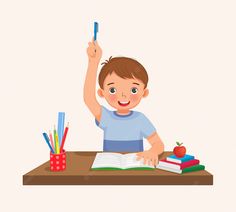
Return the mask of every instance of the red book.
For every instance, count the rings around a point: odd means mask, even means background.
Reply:
[[[194,159],[180,164],[178,163],[168,161],[165,159],[161,160],[160,160],[158,165],[163,166],[161,167],[166,167],[174,169],[182,170],[182,169],[196,165],[197,165],[201,162],[197,159]]]

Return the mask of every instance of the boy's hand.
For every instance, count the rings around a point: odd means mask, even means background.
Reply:
[[[102,50],[98,44],[96,40],[95,42],[92,38],[92,42],[89,42],[88,45],[89,45],[87,49],[87,53],[89,60],[89,62],[94,62],[98,64],[102,56]]]
[[[137,160],[139,160],[143,159],[144,163],[145,164],[149,165],[153,165],[153,166],[157,165],[158,161],[158,154],[155,150],[151,149],[147,150],[142,152],[140,152],[136,154],[137,156]]]

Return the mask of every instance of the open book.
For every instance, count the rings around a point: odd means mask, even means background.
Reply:
[[[91,168],[93,170],[120,170],[124,169],[135,170],[147,170],[154,169],[154,166],[149,165],[145,165],[144,166],[142,158],[141,160],[137,160],[137,158],[136,153],[132,153],[124,154],[108,152],[103,152],[105,153],[97,153],[95,159]]]

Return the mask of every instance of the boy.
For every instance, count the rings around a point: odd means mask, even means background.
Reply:
[[[104,130],[104,136],[103,151],[121,152],[137,152],[137,160],[143,159],[144,164],[155,165],[158,163],[158,156],[164,151],[164,145],[157,133],[155,128],[152,124],[142,113],[130,110],[131,109],[138,105],[142,98],[147,96],[149,92],[147,88],[148,78],[147,72],[141,64],[135,60],[130,58],[122,57],[111,58],[104,63],[99,75],[99,83],[100,87],[97,92],[100,97],[104,97],[106,100],[116,111],[111,111],[100,105],[96,98],[96,79],[98,66],[102,55],[102,50],[96,41],[91,41],[87,49],[88,60],[88,67],[84,87],[84,99],[85,103],[94,116],[97,126]],[[147,139],[151,145],[150,150],[143,151],[143,137]]]

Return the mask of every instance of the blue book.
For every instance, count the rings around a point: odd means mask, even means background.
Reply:
[[[189,161],[194,159],[195,157],[191,155],[186,154],[184,157],[180,158],[176,157],[175,155],[171,155],[166,158],[166,160],[172,162],[177,163],[181,163]]]
[[[61,145],[62,140],[64,132],[64,128],[65,114],[64,112],[59,112],[58,115],[58,135],[59,145]]]

